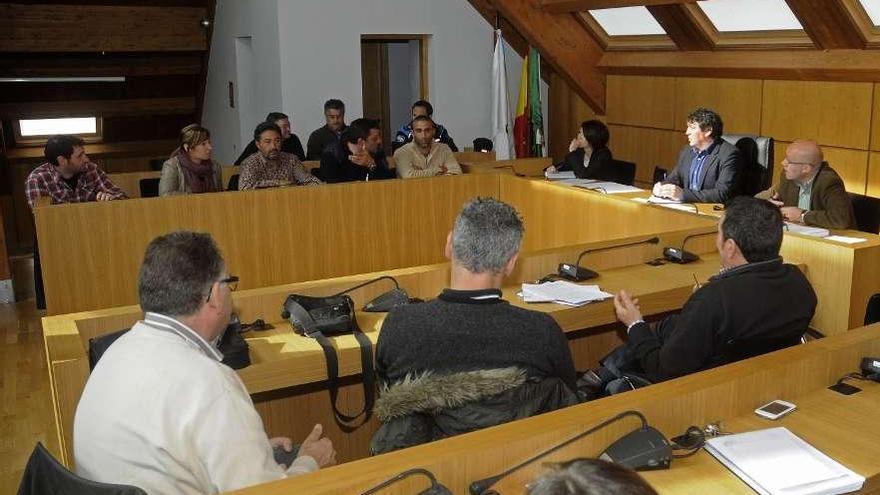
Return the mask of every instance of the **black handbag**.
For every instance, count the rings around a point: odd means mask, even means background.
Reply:
[[[313,338],[318,342],[324,353],[327,370],[328,386],[332,408],[337,422],[341,424],[355,422],[359,417],[364,416],[357,426],[366,422],[372,414],[376,388],[372,348],[372,343],[359,327],[356,320],[354,303],[348,295],[342,294],[325,297],[316,297],[292,294],[285,299],[282,312],[282,318],[289,319],[294,331],[298,334]],[[338,407],[338,356],[327,336],[353,334],[360,347],[363,382],[364,405],[362,410],[353,415],[344,414]]]

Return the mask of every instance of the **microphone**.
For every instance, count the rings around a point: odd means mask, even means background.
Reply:
[[[489,488],[502,479],[514,472],[568,445],[628,416],[637,416],[641,421],[641,427],[628,434],[610,446],[601,456],[606,460],[621,464],[636,470],[668,468],[672,457],[671,447],[669,443],[661,433],[648,425],[647,421],[643,414],[637,411],[630,410],[621,413],[542,452],[494,476],[472,482],[469,486],[470,495],[487,495]]]
[[[591,249],[587,249],[579,254],[576,264],[560,263],[558,267],[558,275],[565,279],[575,281],[583,281],[597,277],[598,273],[592,270],[580,266],[580,262],[585,255],[590,253],[648,243],[653,244],[659,243],[659,237],[653,237],[648,239],[634,242]]]
[[[415,468],[404,471],[397,475],[362,493],[361,495],[370,495],[399,481],[412,475],[419,474],[427,477],[431,481],[431,486],[427,489],[419,492],[417,495],[452,495],[452,492],[442,484],[438,483],[432,472],[422,468]]]
[[[334,298],[385,279],[393,281],[396,287],[380,295],[365,304],[363,310],[367,312],[387,312],[396,307],[417,301],[417,299],[410,298],[405,290],[399,286],[398,282],[394,277],[388,276],[381,276],[354,286],[327,297]],[[281,317],[287,320],[290,316],[290,312],[285,306],[282,311]]]
[[[684,250],[685,243],[692,238],[697,237],[716,234],[716,232],[704,232],[689,235],[684,238],[680,248],[672,247],[668,247],[664,248],[663,253],[664,258],[672,263],[683,264],[691,263],[700,259],[697,254]]]

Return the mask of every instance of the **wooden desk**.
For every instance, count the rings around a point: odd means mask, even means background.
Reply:
[[[498,172],[520,176],[533,177],[542,177],[545,169],[552,164],[552,159],[548,158],[523,158],[521,159],[497,160],[498,161],[475,160],[465,161],[460,163],[463,172],[467,174],[497,173]]]
[[[880,383],[854,382],[864,391],[852,396],[843,396],[824,389],[842,375],[858,369],[860,357],[880,354],[880,325],[875,325],[634,391],[464,435],[325,469],[315,473],[232,492],[241,495],[303,493],[316,494],[358,493],[406,469],[417,467],[429,469],[454,493],[467,493],[468,483],[495,474],[610,417],[627,410],[641,411],[651,424],[670,438],[691,426],[721,420],[725,430],[736,432],[784,425],[811,444],[867,478],[863,493],[876,493],[880,488],[880,429],[876,425],[876,411],[880,404]],[[670,470],[644,473],[645,478],[662,494],[701,494],[753,493],[750,488],[703,451],[688,459],[675,459]],[[610,426],[547,457],[544,461],[561,461],[577,457],[594,457],[615,439],[639,426],[636,419],[627,419]],[[777,397],[797,403],[798,410],[776,423],[755,417],[753,409]],[[543,470],[540,462],[516,473],[494,487],[502,494],[522,494],[524,484]],[[426,487],[424,480],[402,482],[384,490],[383,494],[407,494]]]
[[[238,372],[254,398],[268,432],[274,435],[306,436],[311,423],[322,422],[328,434],[334,435],[341,461],[367,457],[369,440],[378,425],[374,420],[354,432],[344,433],[333,422],[325,385],[326,373],[323,353],[315,340],[292,334],[287,323],[278,321],[281,306],[288,293],[319,295],[332,293],[384,274],[391,274],[413,297],[434,298],[449,282],[449,264],[445,263],[383,272],[234,292],[234,307],[244,322],[260,318],[276,322],[273,331],[246,334],[251,348],[252,365]],[[131,326],[143,316],[138,306],[125,307],[44,318],[43,325],[56,418],[60,439],[62,461],[71,466],[72,422],[77,403],[88,376],[87,347],[90,338]],[[685,266],[677,265],[650,266],[641,263],[659,256],[662,244],[634,246],[617,250],[616,258],[596,258],[591,266],[600,271],[600,276],[592,282],[611,292],[624,288],[631,290],[640,298],[643,312],[647,315],[659,314],[680,308],[692,291],[694,275],[703,282],[717,271],[718,255],[706,254],[700,262]],[[552,304],[534,304],[527,307],[551,314],[568,334],[576,365],[581,369],[593,367],[600,357],[622,342],[611,300],[576,308]],[[331,337],[339,355],[339,373],[345,385],[340,390],[341,402],[348,411],[362,401],[360,379],[360,357],[358,345],[352,336]],[[551,271],[560,261],[569,260],[582,250],[583,245],[524,254],[510,280],[533,280]],[[384,314],[360,313],[359,324],[375,343]],[[352,292],[353,301],[359,306],[388,289],[389,283],[384,282]],[[526,306],[516,295],[519,284],[504,287],[504,297],[513,304]],[[702,251],[710,251],[711,244],[701,244]],[[676,234],[679,239],[688,234],[686,230]]]

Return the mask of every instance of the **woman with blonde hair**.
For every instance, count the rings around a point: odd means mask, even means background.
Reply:
[[[180,145],[163,165],[159,187],[160,196],[183,194],[193,194],[222,191],[222,174],[220,166],[211,160],[212,147],[210,139],[210,131],[198,124],[192,124],[183,128],[180,133]]]

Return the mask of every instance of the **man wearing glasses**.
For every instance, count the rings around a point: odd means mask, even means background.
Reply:
[[[288,467],[275,463],[273,448],[292,449],[290,438],[268,438],[246,388],[235,371],[221,363],[222,355],[215,346],[228,324],[232,309],[232,293],[239,278],[228,274],[218,247],[208,234],[179,231],[156,238],[148,245],[139,276],[139,298],[145,317],[121,337],[104,353],[92,372],[78,404],[74,424],[74,452],[77,475],[99,482],[135,485],[152,494],[213,494],[312,471],[335,463],[335,452],[330,440],[322,437],[322,425],[316,425],[302,444],[297,458]]]
[[[823,154],[816,141],[796,140],[787,147],[785,158],[782,162],[782,170],[778,187],[765,190],[755,196],[761,199],[765,199],[778,206],[785,220],[831,229],[855,229],[856,225],[852,204],[841,177],[823,160]]]

